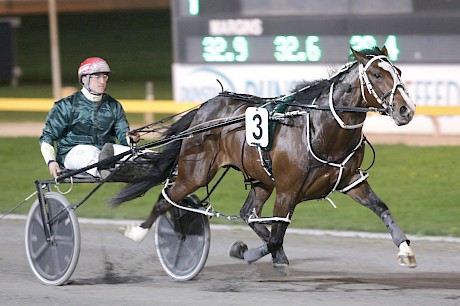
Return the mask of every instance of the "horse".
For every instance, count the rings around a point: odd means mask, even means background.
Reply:
[[[275,99],[269,99],[223,92],[207,101],[185,115],[168,129],[163,136],[170,137],[188,131],[194,131],[217,122],[227,122],[233,118],[241,118],[249,107],[271,105],[271,119],[278,117],[268,149],[246,143],[245,121],[235,120],[172,142],[152,161],[155,165],[150,172],[126,185],[111,201],[114,206],[143,195],[151,188],[162,183],[170,177],[172,172],[177,172],[174,182],[164,189],[148,218],[140,225],[124,227],[123,235],[140,242],[158,217],[198,189],[207,185],[221,168],[233,168],[241,172],[250,185],[250,191],[240,211],[240,216],[262,240],[262,245],[250,249],[242,242],[234,242],[229,255],[251,263],[271,253],[274,270],[287,275],[289,268],[289,261],[283,249],[283,239],[297,204],[311,200],[327,198],[329,194],[336,191],[344,193],[360,204],[370,209],[382,220],[399,251],[396,257],[400,266],[416,267],[415,255],[410,246],[410,241],[396,222],[387,206],[370,187],[366,173],[361,168],[365,151],[365,143],[362,129],[368,110],[378,110],[391,117],[395,124],[399,126],[407,124],[413,119],[416,106],[411,100],[401,79],[401,71],[389,60],[386,48],[374,48],[359,51],[351,49],[350,61],[329,78],[310,82],[302,82],[288,95]],[[275,189],[276,194],[272,218],[258,218],[264,205]],[[274,112],[275,107],[284,107],[284,111]]]

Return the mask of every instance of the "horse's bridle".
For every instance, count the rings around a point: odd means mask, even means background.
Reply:
[[[386,55],[381,55],[377,56],[372,56],[365,66],[361,62],[359,65],[359,76],[362,96],[364,101],[368,103],[365,96],[364,85],[366,85],[366,89],[387,112],[391,116],[394,110],[394,95],[398,89],[401,94],[406,101],[410,100],[406,89],[404,85],[401,80],[399,72],[396,68],[389,60]],[[379,61],[378,66],[385,70],[389,72],[393,78],[393,86],[387,93],[382,93],[380,97],[376,92],[372,83],[367,75],[367,71],[371,64],[377,60]],[[386,101],[389,96],[389,103]]]

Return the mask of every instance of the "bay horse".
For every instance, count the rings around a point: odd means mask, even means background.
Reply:
[[[415,105],[411,100],[400,78],[401,72],[388,60],[386,48],[374,48],[358,51],[352,50],[352,60],[330,78],[313,82],[300,84],[286,98],[273,100],[276,106],[285,104],[285,110],[278,115],[279,121],[271,138],[270,149],[263,153],[260,147],[247,145],[244,121],[219,126],[169,144],[154,161],[155,165],[148,174],[130,183],[112,199],[112,204],[117,205],[142,195],[151,188],[165,181],[175,169],[177,176],[172,184],[163,192],[146,221],[136,226],[128,226],[123,229],[125,236],[140,242],[145,236],[157,217],[198,189],[207,185],[222,167],[230,167],[241,171],[245,179],[251,182],[249,194],[240,211],[240,216],[264,242],[261,246],[249,249],[243,242],[235,242],[230,251],[230,255],[251,263],[271,252],[274,269],[287,274],[289,262],[283,250],[283,239],[297,204],[310,200],[327,198],[330,193],[338,191],[348,195],[357,202],[373,211],[383,222],[399,250],[397,257],[401,266],[416,267],[415,256],[409,245],[409,240],[394,219],[388,207],[372,190],[367,180],[367,174],[360,168],[364,158],[365,146],[362,128],[367,112],[372,109],[381,109],[399,126],[411,122],[415,112]],[[229,94],[224,92],[200,105],[198,109],[189,112],[167,130],[165,137],[179,135],[183,132],[244,116],[246,110],[255,104],[259,106],[269,100],[245,95]],[[265,203],[275,189],[276,193],[270,230],[263,221],[259,216]]]

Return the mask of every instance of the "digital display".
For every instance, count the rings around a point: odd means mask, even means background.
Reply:
[[[400,52],[398,46],[397,37],[393,35],[384,36],[358,35],[354,35],[350,37],[318,36],[296,36],[290,35],[286,36],[281,35],[277,36],[262,37],[240,36],[228,37],[220,36],[192,37],[187,40],[187,62],[212,62],[216,63],[235,62],[250,62],[254,63],[277,62],[318,62],[331,61],[337,58],[342,58],[342,62],[346,60],[351,51],[348,46],[358,49],[363,49],[378,45],[386,46],[391,60],[397,61]],[[340,43],[344,48],[331,49]]]
[[[357,50],[369,48],[373,46],[386,47],[389,55],[389,59],[395,62],[415,62],[428,61],[436,57],[438,62],[458,62],[458,53],[454,50],[460,50],[460,35],[419,36],[415,35],[362,35],[340,36],[320,36],[314,35],[308,36],[279,35],[275,36],[221,36],[187,37],[186,46],[185,62],[190,63],[292,63],[300,62],[308,63],[342,63],[346,61],[351,53],[350,47]],[[417,49],[419,44],[429,44],[431,48],[421,52]]]
[[[342,1],[327,0],[319,2],[315,0],[293,1],[263,0],[172,0],[174,63],[212,63],[253,64],[262,63],[342,63],[348,60],[351,47],[358,50],[375,46],[380,47],[386,46],[390,60],[401,63],[460,63],[460,2],[445,1],[443,0],[430,2],[419,0],[403,0],[393,1],[391,7],[378,0],[359,1],[349,0],[349,6]]]

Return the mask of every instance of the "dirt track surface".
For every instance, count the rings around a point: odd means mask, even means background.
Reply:
[[[379,305],[460,305],[460,241],[432,241],[411,236],[412,245],[417,257],[418,267],[414,269],[399,267],[396,262],[397,249],[387,234],[368,237],[344,236],[328,234],[288,231],[285,241],[285,251],[291,262],[289,276],[281,276],[274,272],[269,256],[249,265],[228,256],[228,250],[233,241],[244,240],[251,248],[260,245],[260,240],[246,227],[212,227],[210,253],[203,271],[193,280],[185,282],[173,281],[163,270],[156,254],[153,230],[141,244],[130,241],[120,235],[115,224],[90,224],[81,220],[81,247],[80,260],[68,284],[59,287],[43,285],[34,275],[27,262],[24,247],[24,220],[1,220],[0,225],[0,293],[2,305],[168,305],[256,305]]]
[[[456,146],[460,145],[460,135],[442,135],[394,134],[366,134],[366,136],[372,144],[402,144],[418,146],[452,146],[452,145]],[[28,122],[22,123],[0,123],[0,137],[39,137],[44,126],[44,123]]]

